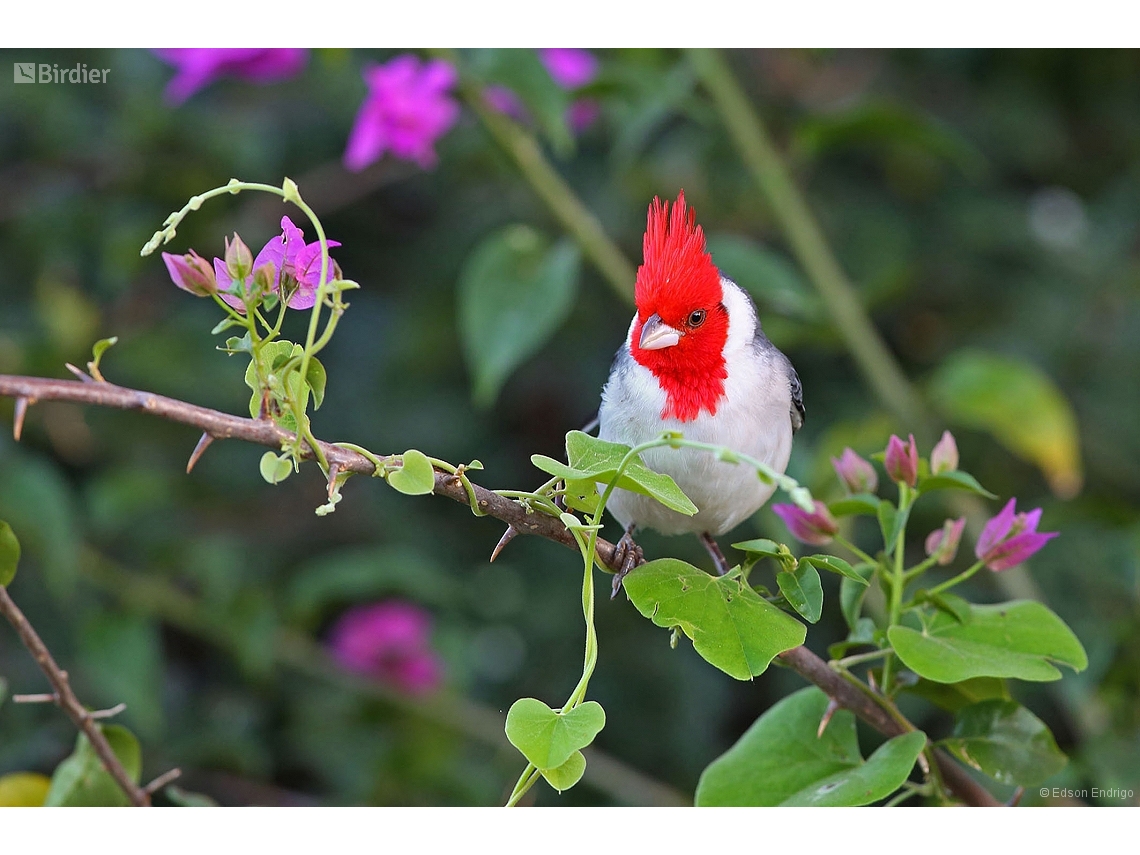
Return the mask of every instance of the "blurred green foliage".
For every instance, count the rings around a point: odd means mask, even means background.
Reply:
[[[20,445],[0,434],[0,515],[20,537],[25,556],[11,591],[90,705],[129,704],[119,720],[141,739],[144,781],[178,764],[186,787],[227,803],[493,804],[502,800],[518,771],[495,714],[523,695],[556,700],[577,680],[581,634],[579,557],[552,544],[520,537],[493,566],[486,562],[501,528],[441,499],[407,497],[364,479],[349,481],[335,515],[313,515],[326,487],[314,466],[274,488],[257,475],[262,448],[215,442],[189,477],[183,471],[197,434],[143,415],[46,403],[31,408]],[[1140,298],[1140,53],[1120,51],[758,51],[728,57],[790,163],[842,265],[904,369],[957,437],[964,465],[991,491],[1045,509],[1043,526],[1063,533],[1024,568],[970,582],[976,599],[1038,596],[1076,630],[1091,667],[1058,683],[1014,689],[1049,726],[1071,761],[1050,785],[1140,788]],[[160,260],[137,252],[170,211],[231,177],[276,184],[290,175],[323,219],[345,274],[362,285],[323,360],[329,383],[314,433],[389,453],[413,447],[445,460],[483,460],[477,481],[491,487],[533,487],[541,480],[530,454],[561,455],[565,433],[589,420],[631,310],[564,238],[558,222],[469,111],[440,143],[434,171],[387,159],[352,177],[339,162],[363,89],[361,63],[391,54],[322,50],[299,78],[267,87],[222,80],[173,110],[160,97],[171,71],[147,51],[4,51],[2,64],[29,60],[112,68],[106,86],[0,85],[0,372],[62,377],[64,361],[85,365],[96,338],[119,336],[100,364],[109,380],[239,414],[246,410],[245,365],[215,350],[215,307],[174,289]],[[719,263],[758,298],[765,331],[794,360],[805,387],[808,423],[797,438],[789,473],[825,495],[833,456],[849,444],[865,456],[917,426],[897,424],[871,395],[683,55],[673,51],[600,51],[601,75],[588,89],[602,116],[576,140],[564,133],[565,93],[535,81],[531,56],[478,51],[463,60],[544,105],[535,121],[556,168],[635,263],[648,200],[685,189]],[[774,703],[803,684],[783,668],[737,684],[618,600],[597,605],[600,661],[590,691],[609,713],[597,747],[688,795],[703,769]],[[448,689],[422,705],[339,672],[318,652],[329,625],[350,603],[405,597],[432,611]],[[54,707],[0,705],[0,772],[51,772],[77,741],[72,726]],[[283,205],[246,194],[213,202],[184,223],[171,249],[221,255],[223,235],[237,230],[252,247],[276,234]],[[0,674],[12,693],[43,691],[44,682],[12,633],[0,627]],[[486,312],[485,299],[532,299],[545,287],[536,326]],[[560,796],[536,787],[539,803],[612,803],[622,784],[586,786]],[[697,540],[644,536],[646,554],[704,562]],[[837,609],[825,608],[807,643],[820,653],[848,632]],[[765,508],[734,539],[788,536]],[[952,719],[923,712],[917,725],[949,737]],[[915,522],[915,532],[937,529],[950,509]],[[838,579],[823,573],[827,602],[837,602]],[[306,317],[289,318],[284,335],[300,338]],[[13,402],[0,399],[0,423],[9,424]]]

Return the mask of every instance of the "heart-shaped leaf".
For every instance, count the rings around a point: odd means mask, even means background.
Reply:
[[[263,478],[267,483],[275,485],[283,481],[291,475],[293,471],[292,459],[287,455],[278,455],[272,452],[266,452],[260,459],[259,469]]]
[[[941,683],[956,683],[975,677],[999,677],[1038,681],[1060,680],[1061,672],[1051,663],[1056,662],[1080,671],[1087,667],[1087,656],[1080,642],[1062,620],[1042,604],[1031,601],[1015,601],[1003,604],[970,606],[968,621],[964,623],[942,610],[928,609],[923,614],[924,630],[898,625],[888,631],[889,641],[904,664],[920,676]]]
[[[698,806],[864,805],[887,797],[906,780],[926,740],[922,732],[912,732],[888,741],[864,763],[857,742],[854,716],[846,710],[837,710],[821,735],[817,736],[818,725],[828,706],[828,697],[812,686],[786,697],[763,714],[731,749],[706,768],[698,784],[695,801]]]
[[[21,552],[19,541],[7,522],[0,521],[0,587],[5,587],[11,584],[16,574]]]
[[[593,701],[587,701],[563,713],[556,712],[544,703],[534,698],[521,698],[511,706],[506,719],[506,735],[509,740],[538,770],[558,770],[580,749],[588,746],[605,725],[605,714],[601,705]]]
[[[434,469],[429,458],[420,451],[412,449],[407,451],[402,455],[402,466],[390,472],[387,476],[388,483],[399,492],[409,495],[425,495],[433,492],[435,480]]]
[[[939,742],[963,762],[1002,783],[1029,787],[1036,786],[1064,768],[1068,759],[1058,748],[1048,727],[1030,711],[1014,701],[997,699],[983,701],[960,710],[952,737]]]
[[[799,614],[811,623],[817,622],[822,614],[823,596],[822,586],[818,570],[809,562],[801,559],[793,572],[783,571],[777,573],[776,579],[778,587],[785,598]]]
[[[696,652],[713,665],[736,679],[746,680],[763,673],[775,655],[803,644],[806,637],[806,626],[766,601],[750,588],[737,569],[722,577],[714,577],[683,561],[667,558],[653,561],[637,568],[625,578],[624,587],[636,608],[656,625],[668,628],[678,626],[692,641]]]
[[[567,761],[560,766],[554,769],[541,770],[541,774],[556,791],[562,792],[571,788],[581,779],[585,771],[586,763],[584,756],[581,751],[576,750],[572,753]]]

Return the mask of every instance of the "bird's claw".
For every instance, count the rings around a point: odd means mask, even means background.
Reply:
[[[624,578],[636,567],[644,562],[644,554],[642,549],[633,539],[631,526],[623,535],[615,546],[613,557],[613,564],[619,567],[613,578],[611,600],[615,598],[621,589]]]

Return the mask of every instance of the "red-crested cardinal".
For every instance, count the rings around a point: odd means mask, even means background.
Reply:
[[[763,333],[754,303],[743,289],[719,272],[706,249],[705,238],[681,192],[673,205],[655,198],[649,208],[641,264],[637,273],[635,293],[637,311],[603,390],[599,418],[599,438],[632,446],[655,438],[665,431],[679,431],[688,439],[724,446],[759,459],[782,474],[787,467],[794,433],[804,422],[801,382],[790,361]],[[712,453],[694,449],[651,448],[641,456],[648,468],[670,475],[699,510],[693,517],[680,514],[645,496],[618,489],[611,496],[607,507],[627,531],[619,544],[623,567],[614,580],[614,594],[635,562],[632,534],[635,528],[646,527],[668,534],[698,533],[722,574],[728,567],[712,536],[725,534],[760,508],[776,487],[762,483],[751,466],[718,461]]]

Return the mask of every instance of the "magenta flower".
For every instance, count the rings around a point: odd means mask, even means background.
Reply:
[[[598,61],[589,51],[583,49],[561,48],[548,48],[538,50],[540,58],[553,79],[563,89],[576,89],[591,83],[597,75]]]
[[[166,101],[173,106],[181,105],[196,92],[223,76],[233,76],[261,84],[279,81],[299,73],[307,63],[308,51],[303,49],[243,48],[171,48],[153,50],[154,54],[178,70],[174,78],[168,83],[164,95]]]
[[[874,466],[856,453],[848,446],[843,452],[840,458],[831,458],[831,462],[840,480],[850,494],[865,493],[874,493],[878,486],[878,478]]]
[[[382,65],[368,62],[362,72],[370,91],[356,116],[344,156],[345,167],[353,171],[360,171],[377,160],[387,151],[399,158],[416,162],[425,169],[434,166],[437,160],[433,145],[457,120],[460,108],[448,92],[458,79],[452,66],[442,60],[432,60],[423,64],[412,54],[403,54]]]
[[[914,487],[917,480],[918,457],[917,448],[913,434],[909,435],[909,440],[906,444],[897,436],[892,434],[889,440],[884,459],[884,467],[889,477],[897,483],[905,483],[910,487]]]
[[[272,238],[262,249],[254,261],[253,268],[257,270],[267,263],[274,264],[275,275],[271,290],[277,293],[282,287],[288,296],[287,305],[294,309],[309,309],[314,305],[320,277],[321,251],[319,240],[306,244],[302,230],[294,225],[288,216],[284,216],[281,221],[282,235]],[[326,283],[334,278],[334,263],[330,257],[326,278]],[[338,241],[326,240],[330,249],[341,245]]]
[[[944,472],[957,470],[959,462],[959,455],[955,440],[952,434],[947,429],[933,449],[930,458],[931,472],[936,475]]]
[[[424,610],[410,603],[396,600],[354,607],[341,616],[332,629],[328,641],[333,658],[346,669],[388,683],[409,694],[426,694],[438,688],[442,681],[442,663],[430,645],[431,618]]]
[[[175,255],[163,252],[162,257],[174,284],[181,289],[197,296],[208,296],[217,291],[216,276],[211,264],[191,250],[186,255]]]
[[[1011,498],[1005,507],[985,525],[975,547],[975,555],[993,571],[1005,570],[1023,562],[1037,552],[1051,539],[1058,536],[1058,532],[1038,532],[1037,528],[1043,511],[1039,508],[1027,513],[1015,514],[1016,498]]]
[[[824,504],[816,499],[814,511],[810,513],[793,504],[777,504],[772,506],[772,510],[784,521],[792,535],[802,542],[813,545],[824,545],[832,541],[832,536],[838,532],[838,525]]]
[[[955,520],[947,520],[942,528],[931,532],[925,540],[925,550],[927,555],[934,558],[938,565],[943,566],[950,564],[956,556],[965,524],[965,517]]]
[[[486,87],[482,92],[487,102],[493,109],[518,121],[527,121],[529,116],[522,102],[511,88],[501,85],[495,84]]]

